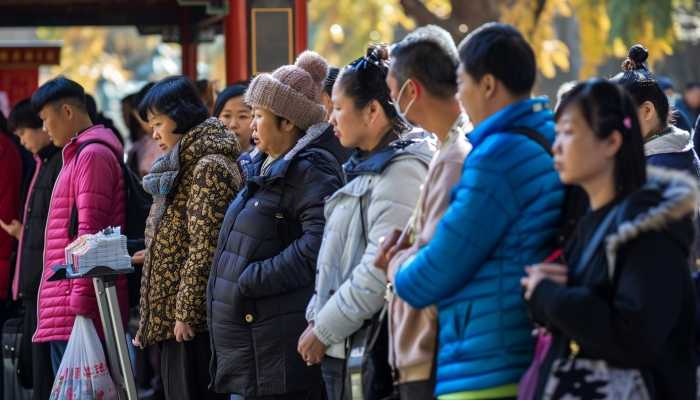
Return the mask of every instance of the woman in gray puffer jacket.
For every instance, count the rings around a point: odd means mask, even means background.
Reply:
[[[308,327],[299,340],[299,352],[308,364],[321,363],[323,377],[329,399],[341,399],[348,388],[345,381],[346,340],[361,328],[364,322],[372,318],[383,306],[386,281],[385,273],[373,265],[379,248],[380,237],[388,236],[394,229],[405,226],[415,207],[434,149],[426,140],[402,140],[399,135],[406,130],[406,125],[392,105],[388,87],[385,82],[387,70],[381,48],[370,48],[367,56],[359,59],[344,69],[334,87],[332,96],[334,107],[331,122],[343,146],[358,149],[344,166],[348,183],[328,199],[324,209],[326,224],[317,264],[316,291],[307,309]]]

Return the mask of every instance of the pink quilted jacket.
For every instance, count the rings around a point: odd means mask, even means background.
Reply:
[[[33,338],[33,342],[68,341],[77,314],[91,317],[100,334],[102,332],[92,279],[63,280],[50,282],[46,280],[53,274],[51,267],[57,264],[63,264],[65,260],[64,248],[75,238],[69,238],[69,226],[72,207],[76,203],[78,211],[78,235],[96,232],[109,226],[123,226],[126,218],[126,197],[122,171],[117,155],[122,156],[123,148],[113,133],[102,125],[96,125],[82,132],[62,149],[63,164],[52,193],[45,234],[44,271],[39,290],[38,303],[38,326]],[[126,280],[121,278],[118,282],[118,292],[123,321],[125,321],[128,304]],[[80,144],[90,140],[99,140],[110,145],[94,144],[87,145],[75,159]]]

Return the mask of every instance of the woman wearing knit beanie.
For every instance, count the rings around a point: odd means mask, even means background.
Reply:
[[[324,136],[324,109],[320,102],[321,87],[327,72],[327,63],[315,53],[307,52],[300,56],[295,65],[286,65],[269,74],[261,74],[252,81],[244,99],[253,107],[253,132],[260,154],[253,159],[246,187],[229,206],[220,234],[208,287],[208,317],[213,353],[211,366],[212,386],[216,392],[240,394],[246,399],[322,399],[321,375],[319,366],[309,366],[297,353],[297,339],[306,327],[304,309],[313,293],[317,254],[321,243],[325,221],[323,211],[324,201],[343,184],[342,168]]]
[[[332,400],[350,399],[348,392],[350,386],[346,371],[347,341],[369,320],[379,313],[384,303],[386,273],[374,266],[381,238],[389,235],[396,228],[405,226],[415,207],[434,149],[426,140],[401,140],[401,136],[409,129],[392,101],[386,81],[388,71],[386,48],[371,47],[366,56],[360,58],[342,70],[332,90],[333,112],[330,120],[343,147],[357,149],[343,169],[349,182],[326,201],[325,212],[327,219],[323,242],[318,256],[316,290],[307,310],[308,327],[299,340],[299,352],[309,364],[321,364],[327,397]],[[387,362],[386,337],[384,333],[382,346],[378,340],[369,358],[383,361],[385,369],[375,364],[372,382],[363,381],[363,398],[367,400],[383,398],[394,390]]]

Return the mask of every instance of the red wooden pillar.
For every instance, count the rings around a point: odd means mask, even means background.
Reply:
[[[247,80],[250,76],[248,54],[249,41],[248,34],[248,21],[246,0],[229,0],[229,13],[224,19],[226,76],[227,84],[230,85],[238,81]]]
[[[179,29],[180,31],[181,59],[182,66],[181,70],[182,74],[189,77],[193,80],[197,80],[197,44],[194,37],[194,33],[192,29],[192,23],[189,17],[189,12],[186,8],[182,10],[181,22]]]
[[[307,0],[294,0],[294,22],[295,28],[294,32],[295,38],[295,54],[297,55],[306,50],[308,46],[308,28],[307,5]]]

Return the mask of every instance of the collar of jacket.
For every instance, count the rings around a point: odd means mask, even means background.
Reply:
[[[693,146],[690,133],[671,125],[649,140],[644,145],[644,150],[647,157],[659,154],[674,153],[678,153],[691,150]]]
[[[35,156],[42,160],[42,161],[46,161],[54,155],[58,153],[61,149],[52,144],[48,144],[48,145],[41,149]]]
[[[682,172],[656,167],[648,167],[647,181],[640,190],[658,193],[660,199],[657,203],[643,210],[632,217],[624,220],[618,224],[614,232],[606,237],[606,254],[608,262],[610,277],[613,275],[617,252],[620,247],[638,237],[643,233],[662,229],[674,221],[680,220],[695,213],[698,207],[699,193],[698,184],[694,178]]]
[[[224,126],[217,118],[209,117],[209,118],[192,128],[180,139],[179,144],[180,148],[179,152],[181,169],[184,170],[194,163],[198,162],[202,157],[213,154],[220,154],[234,161],[240,156],[240,145],[237,139],[233,135],[229,134]]]
[[[390,164],[393,159],[399,155],[404,153],[405,149],[410,145],[422,141],[419,139],[406,139],[408,140],[399,139],[389,143],[378,150],[373,152],[368,155],[365,152],[364,156],[359,150],[355,151],[348,161],[344,164],[343,168],[349,180],[360,175],[373,174],[381,174],[386,167]]]
[[[253,158],[251,162],[251,168],[246,171],[255,171],[249,178],[249,181],[260,185],[278,179],[284,178],[292,161],[305,150],[315,144],[325,131],[326,127],[320,124],[316,124],[308,128],[306,132],[288,152],[280,158],[274,161],[270,167],[269,174],[262,176],[259,175],[263,163],[267,155],[261,153]]]
[[[495,113],[483,121],[470,132],[468,137],[473,146],[476,147],[490,135],[501,132],[505,132],[512,127],[530,127],[535,129],[543,124],[554,121],[552,112],[548,109],[549,101],[546,97],[537,97],[520,101],[509,105]]]
[[[468,125],[469,121],[468,117],[462,112],[457,118],[453,124],[448,132],[448,136],[444,142],[437,140],[437,146],[438,150],[450,145],[454,144],[457,140],[460,135],[466,138],[467,134],[466,130]]]

